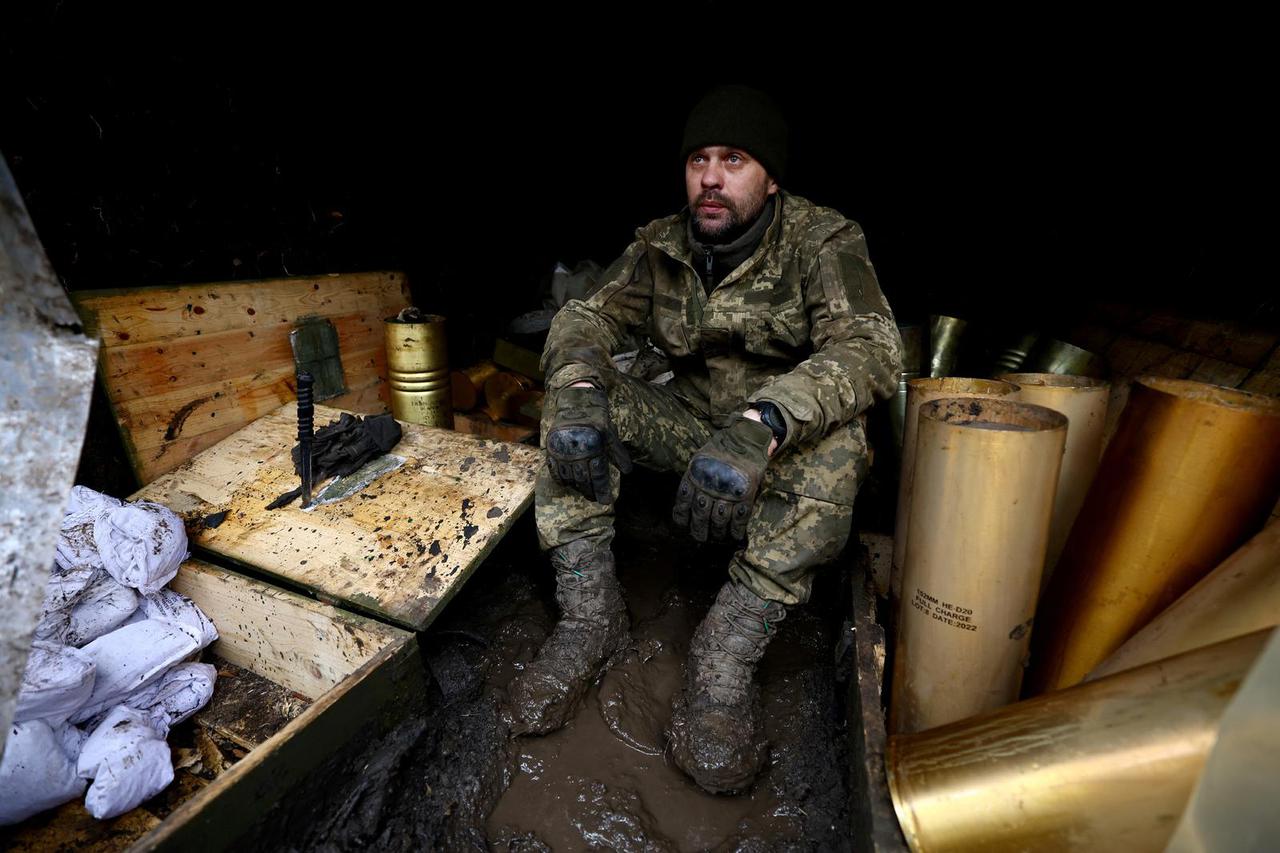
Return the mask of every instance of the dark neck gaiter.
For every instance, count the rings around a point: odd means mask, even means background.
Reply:
[[[708,295],[713,290],[717,282],[721,281],[734,270],[754,254],[774,217],[777,194],[769,196],[758,217],[746,231],[731,242],[724,244],[700,243],[694,235],[691,216],[688,228],[688,238],[692,250],[693,262]]]

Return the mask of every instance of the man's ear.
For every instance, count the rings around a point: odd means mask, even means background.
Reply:
[[[769,181],[767,192],[768,195],[772,195],[776,193],[779,188],[777,183],[774,179],[770,178]]]

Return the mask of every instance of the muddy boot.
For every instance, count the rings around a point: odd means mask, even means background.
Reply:
[[[552,550],[550,555],[557,579],[556,599],[561,609],[561,618],[533,661],[509,686],[513,734],[546,734],[563,726],[607,661],[627,641],[629,620],[616,575],[613,555],[609,550],[598,551],[587,541],[576,541]]]
[[[673,761],[701,787],[712,793],[733,793],[749,787],[763,765],[768,753],[759,706],[758,690],[753,681],[754,669],[787,612],[784,605],[760,598],[740,584],[730,581],[722,587],[714,604],[694,634],[687,661],[683,689],[674,702],[672,720],[668,733]]]

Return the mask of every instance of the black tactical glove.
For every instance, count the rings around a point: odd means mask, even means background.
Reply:
[[[765,424],[742,416],[728,427],[715,434],[693,457],[679,487],[673,510],[673,518],[677,525],[688,528],[697,541],[721,540],[729,536],[736,540],[745,538],[750,511],[768,463],[768,448],[775,433]]]
[[[561,485],[574,488],[589,500],[605,503],[610,501],[610,485],[609,462],[613,462],[624,474],[633,470],[630,457],[610,424],[606,391],[592,387],[569,387],[561,390],[556,397],[556,411],[546,437],[546,450],[550,475]]]

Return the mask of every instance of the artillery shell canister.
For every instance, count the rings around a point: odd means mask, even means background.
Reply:
[[[1018,398],[1023,402],[1046,406],[1067,416],[1069,423],[1066,445],[1055,504],[1042,587],[1048,582],[1073,523],[1080,510],[1098,467],[1102,452],[1103,432],[1110,393],[1110,384],[1103,380],[1081,376],[1018,373],[1000,375],[1000,379],[1017,384],[1021,390]]]
[[[1042,600],[1035,633],[1028,684],[1032,693],[1072,686],[1260,529],[1280,496],[1280,400],[1203,383],[1144,376],[1134,382],[1130,396]]]
[[[914,494],[904,569],[890,712],[890,730],[896,733],[921,731],[1003,706],[1017,699],[1038,595],[1068,418],[1044,407],[998,399],[948,398],[929,402],[920,411]]]
[[[467,412],[477,407],[483,397],[484,385],[487,379],[499,371],[498,366],[491,361],[485,361],[461,370],[453,371],[451,375],[453,411],[458,412]]]
[[[1272,522],[1094,669],[1085,680],[1092,680],[1234,637],[1280,624],[1280,520]]]
[[[1015,371],[1020,369],[1040,337],[1039,332],[1024,332],[1011,340],[1005,345],[995,359],[992,374],[998,374]]]
[[[924,355],[924,329],[919,326],[900,326],[899,330],[903,343],[903,368],[899,375],[899,384],[897,392],[890,402],[890,422],[896,449],[901,453],[905,436],[906,411],[908,387],[908,381],[919,378],[923,369]]]
[[[946,853],[950,851],[1086,851],[1090,853],[1161,851],[1173,833],[1215,741],[1223,713],[1273,632],[1267,629],[1059,692],[1050,693],[968,720],[916,734],[891,737],[886,755],[893,804],[910,848],[917,853]]]
[[[489,378],[485,384],[486,411],[492,420],[513,420],[522,399],[520,395],[533,389],[534,381],[518,373],[500,371]]]
[[[392,413],[398,420],[430,426],[451,429],[453,424],[451,399],[452,395],[444,317],[437,315],[423,315],[422,322],[404,322],[392,317],[384,322]]]
[[[1106,361],[1096,354],[1062,341],[1043,337],[1031,350],[1020,368],[1020,372],[1033,373],[1050,373],[1101,378],[1107,375]]]
[[[968,324],[964,319],[942,315],[931,315],[930,320],[929,353],[928,375],[934,379],[953,375],[961,350],[962,337]]]
[[[945,397],[1016,398],[1018,387],[995,379],[953,378],[921,378],[908,381],[908,390],[906,402],[904,440],[899,485],[893,557],[891,567],[892,610],[896,613],[901,591],[901,571],[905,554],[909,526],[911,497],[915,463],[915,452],[920,408],[927,402]]]

